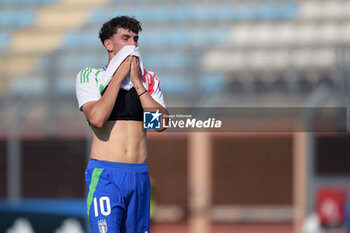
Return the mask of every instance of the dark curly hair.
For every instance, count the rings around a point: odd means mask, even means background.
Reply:
[[[141,23],[133,17],[125,16],[117,16],[104,23],[101,28],[99,32],[99,37],[103,45],[105,40],[110,38],[115,34],[117,33],[118,28],[121,28],[128,29],[133,32],[137,34],[141,31],[142,31]]]

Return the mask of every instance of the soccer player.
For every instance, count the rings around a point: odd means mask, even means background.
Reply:
[[[87,186],[87,213],[89,217],[91,230],[92,233],[106,232],[113,233],[148,233],[150,221],[150,183],[147,160],[146,131],[143,127],[143,111],[149,109],[164,114],[168,114],[164,103],[159,81],[155,73],[144,70],[140,71],[140,59],[135,56],[127,56],[117,69],[108,85],[104,88],[99,88],[98,83],[104,76],[113,57],[126,46],[138,46],[138,34],[142,29],[140,23],[134,18],[126,16],[118,16],[104,23],[99,33],[99,37],[108,53],[108,63],[104,68],[96,69],[89,67],[79,72],[76,81],[76,93],[80,110],[83,111],[91,127],[92,143],[90,158],[85,174]],[[124,81],[129,78],[132,83],[132,88],[128,90],[124,88]],[[162,131],[163,127],[157,130]]]

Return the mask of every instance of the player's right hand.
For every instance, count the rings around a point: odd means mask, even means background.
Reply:
[[[113,78],[120,79],[118,80],[123,81],[126,77],[129,74],[131,65],[132,57],[133,56],[128,56],[121,64],[116,71],[113,76]]]

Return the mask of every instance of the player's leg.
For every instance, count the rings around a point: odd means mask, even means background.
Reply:
[[[91,233],[103,233],[108,231],[110,233],[122,233],[121,229],[124,221],[125,221],[124,204],[122,201],[120,190],[108,179],[111,177],[109,169],[93,168],[89,167],[86,171],[87,193],[87,210],[89,218],[90,223]]]
[[[147,171],[142,172],[135,172],[131,174],[129,178],[130,182],[130,190],[132,195],[129,195],[126,203],[127,207],[126,209],[127,215],[125,223],[126,227],[126,233],[132,232],[149,233],[150,223],[150,189],[151,189],[149,176]]]

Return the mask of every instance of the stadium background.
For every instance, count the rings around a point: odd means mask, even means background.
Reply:
[[[344,0],[178,0],[123,1],[119,0],[0,0],[0,178],[0,232],[12,232],[29,222],[34,232],[64,232],[64,225],[70,233],[77,223],[64,221],[75,218],[81,227],[87,232],[84,204],[85,186],[83,174],[87,161],[90,142],[88,128],[83,115],[78,111],[74,87],[76,74],[85,66],[103,67],[107,61],[105,51],[98,38],[98,30],[103,22],[117,15],[131,15],[140,20],[143,26],[139,43],[145,67],[159,75],[167,107],[250,107],[290,108],[329,107],[348,107],[350,82],[350,1]],[[350,170],[348,133],[276,132],[256,132],[247,125],[247,132],[215,133],[149,133],[148,138],[150,169],[155,187],[156,211],[152,221],[152,232],[220,233],[225,232],[300,232],[305,219],[317,210],[317,195],[326,187],[326,195],[336,190],[346,197],[342,204],[346,212]],[[346,224],[341,220],[337,230],[343,229]]]

